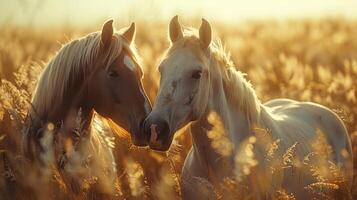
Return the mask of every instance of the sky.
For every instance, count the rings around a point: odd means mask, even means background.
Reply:
[[[59,25],[63,24],[80,25],[89,25],[109,18],[120,19],[124,22],[132,21],[136,19],[157,20],[164,20],[168,21],[171,17],[177,14],[181,17],[185,18],[196,17],[204,17],[210,20],[214,20],[226,22],[234,22],[249,19],[261,19],[272,18],[276,19],[299,18],[329,16],[342,16],[348,18],[357,18],[357,0],[125,0],[24,0],[0,0],[0,24],[13,24],[43,26]]]

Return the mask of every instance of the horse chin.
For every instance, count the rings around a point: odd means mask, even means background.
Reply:
[[[163,141],[161,140],[153,142],[154,141],[150,141],[149,145],[150,149],[157,151],[161,151],[162,152],[167,151],[169,150],[173,140],[173,137],[172,136],[166,140]]]
[[[149,142],[149,139],[144,135],[146,134],[131,131],[131,139],[132,143],[136,146],[143,147],[148,146]]]
[[[148,146],[148,141],[144,140],[136,139],[133,137],[131,137],[131,142],[132,140],[133,145],[140,147],[144,147]]]
[[[149,146],[150,148],[151,149],[157,151],[163,152],[168,151],[171,145],[171,143],[168,143],[164,145],[159,145],[151,144],[151,142]]]

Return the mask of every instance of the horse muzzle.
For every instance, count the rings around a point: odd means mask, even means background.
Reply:
[[[149,117],[145,120],[144,124],[144,128],[145,134],[149,139],[149,145],[151,149],[159,151],[167,151],[170,147],[172,142],[172,138],[170,135],[170,129],[168,123],[164,120],[158,117]]]

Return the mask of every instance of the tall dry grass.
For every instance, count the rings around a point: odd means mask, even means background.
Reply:
[[[27,106],[38,77],[44,65],[64,43],[71,39],[99,29],[101,27],[81,28],[51,28],[33,30],[23,27],[3,27],[0,31],[0,105],[0,195],[6,199],[47,199],[52,198],[65,199],[103,199],[107,198],[126,199],[179,199],[181,195],[179,181],[182,165],[191,144],[190,135],[183,130],[177,137],[169,152],[161,153],[134,147],[126,136],[116,136],[114,142],[109,138],[115,155],[117,180],[114,186],[115,194],[111,197],[92,191],[97,183],[96,177],[88,177],[78,186],[73,186],[65,179],[56,165],[51,161],[59,158],[45,157],[49,165],[39,166],[29,163],[21,157],[20,149],[21,143],[21,129]],[[306,101],[314,101],[334,109],[345,122],[353,142],[355,174],[357,174],[357,87],[357,22],[344,19],[320,19],[318,20],[288,21],[281,22],[273,21],[253,21],[237,24],[213,24],[214,35],[221,37],[226,44],[238,69],[247,73],[262,101],[279,97],[283,97]],[[321,157],[316,154],[307,155],[306,160],[298,161],[294,158],[294,145],[278,154],[280,140],[272,141],[259,136],[260,132],[262,136],[266,130],[257,130],[257,135],[244,142],[234,161],[242,167],[235,171],[237,177],[223,181],[221,188],[213,189],[206,180],[198,180],[215,199],[254,199],[255,195],[248,191],[244,181],[253,180],[268,187],[268,180],[280,181],[282,172],[300,166],[307,166],[317,181],[305,187],[319,198],[337,199],[337,196],[329,196],[329,191],[341,190],[341,195],[345,192],[339,181],[338,169],[330,162],[321,164]],[[137,33],[136,42],[145,72],[144,86],[151,100],[154,100],[157,92],[158,74],[155,68],[160,56],[168,46],[167,37],[167,24],[160,22],[149,23],[145,22],[137,22]],[[253,148],[263,142],[270,145],[265,146],[266,160],[270,167],[270,176],[263,180],[254,175],[259,165],[256,160]],[[231,148],[224,144],[225,138],[218,119],[213,116],[209,120],[219,123],[210,135],[213,147],[223,154],[231,154]],[[289,193],[282,188],[276,187],[275,192],[271,197],[277,199],[294,199],[294,194]],[[316,152],[329,152],[325,145],[316,145]],[[357,198],[357,176],[354,181],[353,193]],[[49,145],[43,140],[43,146]],[[223,195],[228,193],[232,194],[228,197]]]

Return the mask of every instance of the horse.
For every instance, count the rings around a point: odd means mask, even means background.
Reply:
[[[83,37],[69,42],[63,46],[45,67],[38,81],[31,103],[31,107],[28,114],[22,147],[26,158],[32,162],[40,163],[40,166],[48,166],[54,163],[60,171],[69,176],[71,180],[77,181],[77,188],[83,186],[84,179],[95,177],[100,193],[112,193],[116,179],[116,166],[112,150],[113,146],[112,136],[105,127],[113,124],[113,130],[122,129],[130,134],[132,143],[137,146],[148,146],[148,138],[141,132],[141,127],[144,120],[151,110],[151,104],[143,88],[142,81],[143,73],[134,44],[135,30],[135,23],[117,32],[113,27],[113,20],[109,20],[104,23],[101,31],[91,33]]]
[[[307,160],[320,152],[313,153],[313,148],[318,146],[311,142],[321,134],[332,150],[328,165],[334,161],[335,165],[344,176],[341,181],[347,191],[351,188],[353,171],[351,141],[342,120],[335,113],[325,106],[310,102],[300,102],[288,99],[275,99],[262,104],[252,86],[246,79],[243,73],[236,68],[220,39],[212,41],[212,31],[210,23],[204,18],[198,31],[192,28],[182,29],[177,16],[171,19],[169,26],[170,45],[158,66],[158,70],[161,76],[158,94],[152,110],[144,122],[144,131],[150,138],[149,147],[154,150],[161,151],[167,151],[170,147],[176,131],[189,125],[192,139],[192,146],[185,160],[181,177],[181,187],[183,199],[212,199],[224,197],[234,199],[239,198],[252,198],[252,193],[256,199],[270,199],[276,197],[276,193],[279,189],[285,194],[292,194],[296,199],[311,198],[311,194],[306,187],[325,184],[315,182],[314,175],[305,170],[299,170],[298,165],[287,167],[282,167],[283,174],[277,178],[269,174],[271,168],[266,158],[267,148],[259,148],[258,144],[267,143],[259,139],[269,136],[273,144],[278,144],[278,148],[272,148],[276,155],[282,155],[284,159],[276,159],[286,164],[295,160],[292,155],[303,161],[299,162],[300,167]],[[251,173],[252,178],[248,178],[247,188],[250,192],[240,193],[234,198],[224,185],[228,180],[233,180],[239,183],[239,179],[242,175]],[[212,117],[212,112],[215,119],[220,118],[221,126],[217,132],[223,132],[220,137],[225,139],[223,144],[217,143],[213,144],[215,136],[209,133],[216,128]],[[228,153],[219,152],[227,147]],[[333,174],[328,168],[326,174]],[[217,190],[221,195],[217,196]],[[250,168],[246,166],[250,163]]]

